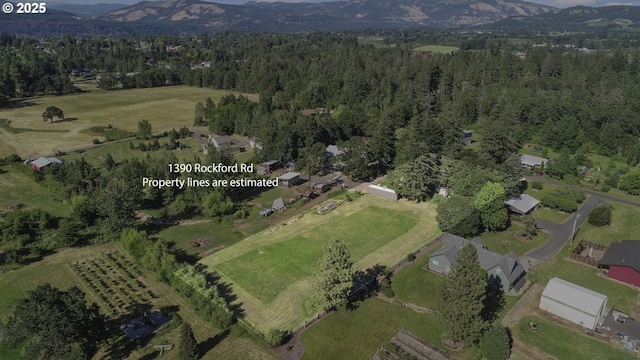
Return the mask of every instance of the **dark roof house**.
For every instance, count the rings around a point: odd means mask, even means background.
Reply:
[[[620,281],[636,286],[640,286],[640,240],[623,240],[611,244],[599,262],[599,267],[608,268],[608,277]]]
[[[480,267],[487,272],[488,277],[496,279],[499,283],[503,291],[508,291],[516,287],[526,273],[524,268],[518,259],[516,254],[512,251],[505,255],[498,254],[487,249],[480,238],[478,237],[470,241],[464,238],[451,234],[446,234],[442,247],[429,256],[429,269],[447,275],[456,263],[456,258],[460,250],[465,246],[470,243],[476,247]]]

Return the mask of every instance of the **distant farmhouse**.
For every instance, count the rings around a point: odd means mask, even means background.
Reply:
[[[33,160],[29,160],[25,161],[25,164],[29,164],[33,169],[39,172],[40,172],[47,167],[53,164],[58,164],[63,162],[54,157],[50,158],[40,157],[40,158]]]
[[[515,197],[505,201],[505,204],[510,211],[517,214],[524,215],[529,215],[539,208],[541,202],[527,194],[522,194]]]
[[[607,301],[607,296],[556,277],[550,279],[541,296],[539,308],[566,320],[591,330],[595,330],[604,314]]]
[[[533,170],[533,169],[537,168],[544,169],[548,163],[549,160],[545,158],[529,155],[525,154],[521,156],[521,162],[522,166]]]
[[[208,149],[212,146],[219,150],[226,150],[231,153],[235,153],[243,151],[249,145],[249,141],[237,137],[231,136],[210,134],[207,139],[207,143],[202,145],[204,155],[208,154]]]
[[[607,250],[599,262],[599,266],[608,270],[608,277],[635,286],[640,286],[640,240],[623,240],[623,241],[612,243]]]
[[[465,246],[470,243],[475,246],[478,254],[479,262],[480,267],[487,272],[488,278],[495,278],[500,284],[501,289],[506,292],[519,287],[526,273],[524,268],[518,259],[516,254],[512,251],[505,255],[498,254],[487,249],[479,237],[476,238],[471,241],[455,235],[446,234],[442,247],[429,256],[428,268],[433,271],[447,275],[456,263],[456,258],[460,250]]]

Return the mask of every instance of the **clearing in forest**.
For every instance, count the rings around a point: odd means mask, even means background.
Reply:
[[[273,329],[292,329],[314,314],[307,297],[310,290],[314,271],[323,253],[323,247],[332,239],[340,238],[349,248],[356,270],[365,270],[378,265],[389,266],[404,258],[410,252],[431,241],[439,232],[435,219],[435,207],[432,203],[392,202],[366,195],[352,202],[347,202],[325,215],[320,215],[313,210],[288,221],[286,226],[279,225],[278,230],[268,229],[236,244],[201,260],[202,264],[219,273],[223,281],[230,284],[249,321],[262,331]]]
[[[183,126],[192,126],[194,118],[194,108],[196,103],[205,101],[208,96],[216,102],[223,96],[233,91],[183,86],[168,86],[155,88],[106,91],[98,90],[84,93],[61,96],[48,96],[31,98],[17,102],[15,108],[0,109],[0,158],[16,153],[23,158],[52,154],[58,151],[67,151],[82,146],[91,145],[93,139],[104,140],[101,135],[95,133],[96,127],[111,127],[119,130],[133,133],[137,131],[138,121],[144,119],[148,120],[154,132],[177,129]],[[48,106],[56,106],[64,112],[66,120],[62,122],[55,117],[53,123],[43,121],[42,114]],[[250,99],[255,100],[256,96],[249,95]]]

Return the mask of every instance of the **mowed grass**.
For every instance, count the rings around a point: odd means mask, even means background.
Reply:
[[[434,310],[438,309],[440,305],[439,293],[441,285],[446,281],[446,278],[422,268],[429,263],[429,255],[434,252],[437,248],[434,249],[425,254],[391,278],[392,289],[394,290],[396,300],[404,301]]]
[[[219,264],[216,268],[246,290],[252,293],[260,301],[266,303],[271,301],[290,284],[312,275],[315,268],[309,264],[317,264],[323,254],[323,247],[333,239],[342,239],[351,252],[352,260],[356,262],[385,244],[399,236],[417,223],[418,217],[411,212],[370,206],[346,217],[335,220],[330,226],[321,226],[312,228],[288,240],[260,247],[235,258],[230,261]]]
[[[413,49],[417,51],[427,52],[431,52],[443,54],[448,54],[452,52],[456,51],[459,49],[456,47],[451,46],[435,45],[426,45],[415,48]]]
[[[355,268],[365,270],[378,264],[389,266],[404,258],[406,254],[429,242],[440,233],[434,220],[436,207],[430,203],[395,202],[385,201],[366,195],[355,201],[345,203],[328,214],[319,215],[313,210],[297,217],[297,221],[274,232],[264,231],[203,259],[201,263],[220,273],[224,282],[229,282],[247,316],[247,320],[263,331],[276,328],[292,329],[314,313],[308,303],[308,294],[311,288],[312,274],[323,253],[322,246],[334,238],[342,239],[350,249]]]
[[[301,335],[301,340],[306,348],[302,359],[306,360],[319,359],[369,359],[381,346],[389,341],[395,333],[403,327],[438,347],[444,349],[440,342],[441,328],[435,316],[428,314],[420,314],[398,305],[390,304],[375,298],[364,301],[355,311],[338,311],[331,314],[306,330]]]
[[[56,216],[68,216],[72,210],[68,203],[63,202],[62,197],[54,191],[47,188],[45,182],[37,183],[31,173],[34,171],[28,166],[21,163],[0,167],[0,210],[6,210],[10,205],[18,203],[24,204],[29,208],[39,208],[48,212]]]
[[[520,320],[518,324],[512,328],[513,335],[526,343],[537,347],[558,359],[574,360],[590,359],[609,360],[638,359],[633,353],[626,352],[619,348],[615,348],[609,343],[603,341],[596,337],[592,337],[561,325],[553,323],[535,316],[527,316]],[[538,330],[534,331],[530,330],[528,325],[530,321],[536,322]]]
[[[576,237],[577,241],[586,240],[599,244],[608,245],[619,240],[640,240],[640,227],[637,222],[640,218],[640,207],[636,207],[615,202],[609,204],[613,206],[612,215],[612,221],[610,225],[597,227],[586,222],[581,226]]]
[[[8,120],[13,128],[24,129],[18,133],[12,133],[4,129],[0,129],[0,158],[15,153],[24,158],[54,153],[53,148],[57,151],[64,151],[88,144],[97,136],[86,133],[86,130],[94,126],[106,126],[110,124],[114,127],[122,130],[136,132],[138,120],[145,119],[149,121],[154,131],[162,131],[192,125],[194,107],[197,102],[203,102],[209,96],[215,101],[231,91],[183,86],[172,86],[145,89],[133,89],[113,91],[103,91],[99,90],[85,93],[54,97],[50,96],[31,99],[21,107],[0,110],[0,118]],[[62,109],[69,121],[49,123],[42,120],[42,114],[47,106],[56,106]]]
[[[512,224],[509,229],[499,232],[485,232],[480,236],[487,247],[490,250],[503,255],[513,251],[519,256],[520,256],[544,244],[549,239],[549,233],[538,231],[536,236],[530,241],[525,241],[517,239],[514,235],[516,233],[522,233],[524,230],[523,226],[516,224]]]

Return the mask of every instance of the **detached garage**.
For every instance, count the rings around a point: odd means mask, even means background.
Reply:
[[[601,294],[569,282],[558,278],[550,279],[541,296],[539,308],[566,320],[594,331],[600,319],[604,315],[605,309],[607,302],[607,296]]]

